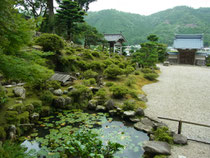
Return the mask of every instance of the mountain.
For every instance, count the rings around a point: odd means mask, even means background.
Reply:
[[[190,34],[203,33],[204,37],[205,45],[208,46],[210,45],[210,8],[203,8],[195,9],[188,7],[184,6],[181,6],[159,12],[148,16],[144,16],[137,14],[128,13],[119,11],[113,9],[109,10],[105,10],[97,12],[89,12],[85,19],[87,23],[88,23],[92,26],[96,27],[101,33],[118,33],[122,32],[126,39],[128,44],[138,44],[146,41],[146,37],[150,34],[155,34],[159,36],[160,42],[165,43],[169,45],[172,45],[175,34]]]

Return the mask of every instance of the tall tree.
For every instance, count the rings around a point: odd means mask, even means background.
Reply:
[[[67,40],[72,40],[72,34],[74,30],[75,24],[78,23],[84,22],[84,16],[85,14],[83,10],[79,7],[77,2],[74,2],[70,0],[63,0],[59,5],[59,10],[57,10],[57,23],[61,26],[63,26],[66,30],[67,36]]]
[[[47,5],[48,19],[48,32],[50,32],[50,33],[54,32],[54,5],[53,0],[47,0]]]
[[[89,4],[98,0],[74,0],[79,4],[80,8],[81,8],[85,9],[86,13],[89,9]]]

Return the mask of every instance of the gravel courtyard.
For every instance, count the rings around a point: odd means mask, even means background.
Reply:
[[[176,65],[167,67],[160,65],[161,73],[159,79],[158,77],[159,82],[153,84],[147,85],[142,88],[147,95],[148,99],[148,107],[145,111],[146,115],[153,117],[158,117],[158,116],[171,118],[180,119],[187,121],[210,125],[210,69],[205,67],[192,66],[186,65]],[[197,143],[193,141],[189,141],[189,145],[185,147],[174,147],[172,151],[172,158],[178,158],[178,155],[182,155],[188,158],[210,158],[210,146],[202,143]],[[189,138],[204,141],[210,143],[210,128],[201,127],[190,125],[183,124],[182,134],[183,134]],[[161,120],[167,124],[173,131],[177,132],[178,123],[169,121]]]

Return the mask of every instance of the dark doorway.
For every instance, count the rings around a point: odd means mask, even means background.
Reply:
[[[187,64],[194,65],[195,63],[195,52],[197,51],[193,50],[179,50],[179,58],[180,64]]]

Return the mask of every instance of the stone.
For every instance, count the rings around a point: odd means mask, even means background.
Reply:
[[[140,119],[139,118],[131,117],[130,120],[132,122],[137,123],[135,122],[140,122]]]
[[[40,116],[39,113],[33,113],[31,116],[31,121],[35,123],[38,122]]]
[[[136,115],[139,116],[144,116],[145,114],[144,115],[144,110],[142,108],[138,108],[136,111]]]
[[[109,100],[105,103],[105,108],[106,106],[107,110],[111,110],[116,109],[116,107],[114,101],[111,99]]]
[[[54,90],[53,93],[54,95],[58,96],[62,96],[63,95],[63,91],[60,89],[56,89],[58,90]]]
[[[15,103],[19,104],[23,104],[23,101],[21,100],[16,100]]]
[[[177,144],[183,145],[187,145],[188,141],[187,143],[187,137],[184,136],[180,134],[174,134],[173,137],[174,143]]]
[[[105,112],[106,110],[106,108],[104,106],[100,105],[99,104],[96,108],[96,111],[101,112]]]
[[[160,154],[167,155],[171,155],[171,148],[169,144],[165,142],[157,141],[148,141],[143,144],[143,149],[144,149],[146,153],[153,154]]]
[[[109,110],[109,114],[112,116],[116,116],[118,112],[116,111],[118,110]]]
[[[156,122],[155,121],[154,126],[155,129],[163,127],[169,127],[164,123],[160,122]]]
[[[18,84],[16,82],[12,82],[12,85],[16,86]]]
[[[164,61],[163,66],[169,66],[170,62],[168,61]]]
[[[63,94],[68,94],[68,92],[69,91],[65,90],[64,89]]]
[[[138,100],[145,102],[149,101],[148,100],[146,96],[147,95],[142,94],[138,94],[137,96]]]
[[[9,128],[9,139],[13,141],[17,140],[16,139],[16,135],[17,129],[15,125],[11,125]]]
[[[61,85],[64,86],[68,86],[73,84],[73,82],[72,81],[68,81],[66,82],[62,82]]]
[[[80,77],[81,76],[80,72],[79,72],[75,73],[76,78],[77,77]]]
[[[18,83],[17,86],[24,86],[26,84],[24,83]]]
[[[75,87],[71,86],[67,88],[69,89],[68,90],[69,92],[73,90],[74,88]]]
[[[65,101],[66,100],[62,97],[57,97],[59,98],[55,98],[53,101],[53,105],[58,108],[64,108],[66,104]]]
[[[151,127],[153,126],[150,126],[146,125],[141,122],[138,122],[134,124],[134,128],[137,130],[143,131],[147,133],[151,133],[153,128]]]
[[[141,121],[141,123],[145,124],[143,125],[154,127],[154,122],[147,118],[142,118]]]
[[[135,115],[135,111],[124,111],[124,113],[123,113],[125,117],[134,117]]]
[[[54,88],[52,87],[48,89],[50,90],[49,91],[53,92],[54,90]]]
[[[8,88],[14,87],[14,85],[6,85],[3,87]]]
[[[88,109],[92,110],[96,110],[97,104],[97,100],[92,99],[92,101],[91,99],[88,103]]]
[[[13,90],[14,95],[17,97],[22,97],[20,98],[25,99],[26,93],[26,91],[24,87],[15,87]]]
[[[93,94],[94,94],[99,91],[100,87],[90,87],[89,89],[91,90]]]

